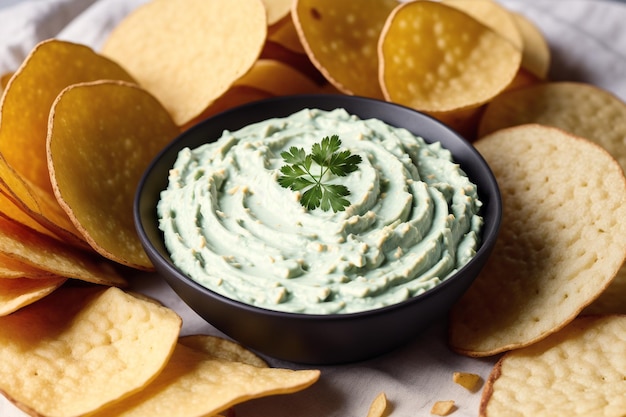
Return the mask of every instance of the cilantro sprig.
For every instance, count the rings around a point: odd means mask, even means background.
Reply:
[[[342,211],[351,203],[344,197],[350,195],[350,191],[346,186],[339,184],[331,184],[324,182],[327,178],[329,173],[340,177],[344,177],[358,169],[358,165],[362,160],[359,155],[354,155],[348,150],[340,151],[341,141],[337,135],[323,138],[320,143],[313,144],[310,155],[306,153],[304,149],[293,146],[287,151],[282,152],[281,156],[287,164],[281,167],[278,182],[282,187],[297,191],[305,190],[299,202],[310,211],[318,207],[325,211],[331,210],[335,212]]]

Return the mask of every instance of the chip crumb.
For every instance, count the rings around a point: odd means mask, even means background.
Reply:
[[[386,415],[387,405],[387,400],[385,392],[380,392],[372,402],[368,411],[367,417],[382,417]]]
[[[453,372],[453,381],[458,384],[470,391],[475,392],[480,388],[481,384],[481,378],[478,374],[463,372]]]
[[[453,400],[446,400],[444,401],[436,401],[433,406],[431,410],[431,414],[441,416],[445,416],[450,414],[457,409]]]

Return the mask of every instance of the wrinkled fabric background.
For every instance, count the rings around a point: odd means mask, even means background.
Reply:
[[[238,417],[339,417],[366,416],[370,402],[383,390],[392,404],[392,417],[409,417],[430,416],[430,409],[435,401],[453,399],[457,406],[454,417],[477,416],[481,393],[471,393],[452,382],[452,372],[457,371],[476,372],[486,379],[497,358],[471,359],[456,355],[448,350],[445,341],[446,326],[444,320],[433,324],[424,334],[408,345],[379,358],[354,364],[321,368],[323,377],[314,386],[298,394],[260,399],[238,406],[236,412]],[[553,80],[572,80],[592,83],[611,91],[626,101],[626,4],[605,0],[499,0],[505,5],[526,15],[544,32],[552,49],[553,61],[550,76]],[[87,44],[97,51],[109,32],[127,13],[147,0],[0,0],[0,74],[17,69],[24,58],[38,41],[52,37]],[[156,298],[177,311],[184,318],[183,334],[203,333],[220,334],[217,330],[202,320],[185,305],[157,275],[138,274],[133,283],[136,289]],[[0,396],[0,417],[20,417],[25,415]],[[269,359],[273,366],[300,368],[297,364],[286,363]]]

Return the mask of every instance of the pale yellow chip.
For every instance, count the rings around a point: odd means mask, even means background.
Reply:
[[[181,327],[181,319],[174,311],[133,297],[114,287],[106,289],[94,286],[60,288],[36,302],[0,319],[0,390],[15,403],[34,414],[59,417],[83,415],[142,389],[162,370],[172,353]]]
[[[440,401],[436,401],[433,405],[430,412],[431,414],[439,416],[446,416],[452,413],[456,408],[455,402],[452,400],[442,400]]]
[[[253,66],[250,71],[234,83],[234,86],[245,86],[266,92],[273,96],[308,94],[319,92],[320,86],[303,73],[291,66],[277,60],[263,59],[259,59]]]
[[[460,385],[466,389],[473,392],[479,389],[481,384],[480,384],[482,379],[479,375],[474,373],[460,372],[453,372],[453,380],[455,383]]]
[[[227,91],[233,83],[250,69],[260,54],[267,36],[267,20],[265,8],[261,0],[155,0],[144,4],[130,14],[115,27],[103,46],[103,53],[123,65],[137,80],[141,85],[157,97],[169,111],[178,125],[183,125],[199,115],[215,100]]]
[[[593,85],[576,82],[549,82],[505,93],[494,99],[487,107],[480,122],[479,135],[482,136],[503,128],[522,124],[535,123],[557,127],[595,142],[602,146],[619,161],[624,170],[626,170],[626,104],[612,93]]]
[[[152,159],[181,132],[163,106],[148,92],[136,85],[119,81],[96,81],[91,83],[75,84],[62,91],[51,108],[47,145],[50,177],[56,197],[85,239],[98,253],[121,264],[140,269],[152,269],[152,265],[144,251],[136,231],[133,219],[133,199],[140,179]]]
[[[269,26],[273,25],[287,17],[290,13],[291,7],[293,0],[262,0],[267,14],[267,23]]]
[[[548,78],[551,61],[551,51],[547,40],[541,30],[532,21],[521,13],[510,12],[522,36],[523,46],[523,53],[521,66],[528,71],[540,79],[544,80]]]
[[[581,314],[626,314],[626,264],[623,264],[616,277],[605,291],[589,306]]]
[[[560,331],[534,345],[505,354],[495,366],[487,382],[481,402],[480,417],[511,415],[522,417],[557,416],[586,416],[623,417],[626,410],[626,383],[624,377],[626,373],[626,315],[615,315],[578,318]]]
[[[516,22],[512,12],[496,1],[492,0],[442,0],[444,4],[458,9],[466,13],[490,28],[512,43],[516,47],[520,49],[524,49],[524,40],[520,28]]]
[[[359,1],[311,0],[296,0],[293,5],[292,16],[301,41],[309,57],[319,70],[335,87],[344,93],[379,98],[384,97],[378,83],[378,66],[377,45],[380,33],[389,14],[398,3],[394,0],[371,1],[364,3]]]
[[[426,112],[447,112],[460,109],[476,107],[490,100],[506,88],[514,78],[520,66],[522,53],[520,49],[482,23],[456,8],[432,1],[415,1],[403,3],[394,9],[381,34],[378,51],[380,64],[379,79],[385,99]]]
[[[48,295],[61,286],[68,279],[63,277],[52,277],[48,278],[42,278],[36,279],[26,278],[0,279],[0,316],[5,316],[14,312]]]
[[[388,404],[386,395],[384,392],[380,392],[374,399],[370,405],[368,412],[367,417],[382,417],[386,415],[387,409]]]
[[[492,254],[477,279],[451,310],[448,342],[455,351],[472,356],[487,356],[534,343],[565,326],[602,293],[615,277],[626,256],[626,181],[623,171],[615,159],[597,144],[555,128],[538,125],[524,125],[499,131],[474,143],[492,169],[502,193],[503,217],[499,235]]]
[[[248,400],[272,395],[293,393],[305,389],[318,380],[320,372],[316,370],[294,370],[259,367],[235,361],[230,361],[215,357],[202,350],[191,348],[179,343],[167,365],[155,380],[135,395],[93,414],[92,417],[131,417],[158,416],[179,417],[213,415],[224,411],[237,404]]]
[[[223,338],[207,335],[190,335],[179,338],[179,343],[191,348],[204,352],[217,358],[232,361],[236,361],[259,367],[269,367],[268,363],[256,354],[237,343]]]
[[[126,286],[127,282],[113,267],[110,263],[94,255],[63,244],[54,239],[0,217],[0,253],[3,258],[8,258],[16,262],[57,275],[105,285]]]

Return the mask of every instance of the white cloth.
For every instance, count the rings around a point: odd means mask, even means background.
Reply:
[[[236,406],[237,417],[283,417],[339,417],[366,416],[370,402],[383,390],[392,403],[392,417],[428,416],[433,403],[438,400],[455,400],[457,407],[452,416],[459,417],[477,416],[481,393],[470,393],[452,382],[452,372],[457,371],[476,372],[486,380],[497,358],[473,359],[454,354],[446,346],[445,321],[435,323],[422,335],[404,347],[378,358],[354,364],[323,367],[320,381],[305,391],[292,395],[269,397]],[[545,33],[553,52],[551,78],[555,80],[578,80],[592,83],[609,90],[626,101],[626,6],[620,3],[598,0],[501,0],[505,5],[526,15]],[[98,50],[110,29],[131,10],[147,0],[27,0],[0,9],[0,74],[15,70],[38,41],[52,37],[83,43]],[[203,333],[220,334],[214,328],[202,320],[183,303],[158,276],[139,274],[133,280],[135,288],[158,299],[178,312],[184,318],[183,334]],[[17,417],[25,415],[0,396],[0,417]],[[297,369],[302,366],[269,359],[272,365]]]

